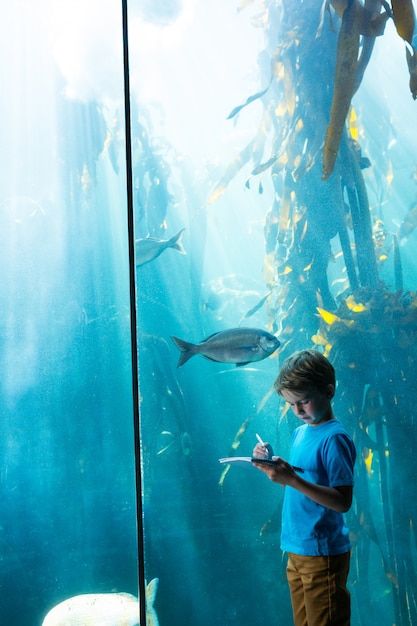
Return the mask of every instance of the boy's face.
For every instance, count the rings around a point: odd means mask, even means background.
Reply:
[[[328,420],[332,419],[333,415],[331,407],[331,400],[334,395],[334,386],[328,385],[326,392],[320,392],[317,390],[312,390],[296,392],[287,390],[282,390],[281,395],[290,405],[295,415],[307,424],[311,426],[315,426]]]

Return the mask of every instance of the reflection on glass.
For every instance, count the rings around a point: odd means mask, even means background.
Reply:
[[[160,621],[209,624],[221,615],[226,624],[247,624],[259,621],[259,605],[264,619],[289,625],[292,619],[279,540],[281,493],[250,468],[218,465],[218,458],[251,455],[258,431],[285,458],[296,421],[271,390],[279,362],[295,349],[316,346],[334,361],[340,380],[334,411],[355,438],[359,451],[354,505],[348,519],[354,547],[350,579],[353,624],[384,622],[409,623],[413,616],[412,559],[409,521],[415,518],[412,507],[402,516],[393,512],[404,508],[398,488],[414,463],[409,445],[411,423],[414,371],[414,264],[415,163],[411,159],[416,131],[409,121],[416,115],[410,83],[409,48],[397,31],[389,9],[376,3],[373,14],[362,13],[358,3],[349,3],[359,14],[342,16],[346,4],[284,1],[215,3],[184,2],[173,19],[174,4],[161,3],[153,15],[131,3],[130,37],[132,89],[137,102],[135,167],[136,236],[168,239],[185,227],[182,241],[186,256],[167,249],[153,262],[137,268],[139,351],[141,368],[146,565],[149,575],[160,577],[158,613]],[[271,357],[239,367],[215,360],[209,350],[216,333],[242,327],[261,328],[276,335],[282,346]],[[360,63],[344,76],[339,67],[349,54],[356,54]],[[178,360],[178,337],[181,347],[198,346],[196,358]],[[334,92],[344,103],[334,105],[330,139],[325,145]],[[349,16],[353,46],[348,49],[338,33],[346,33]],[[340,134],[336,160],[328,159]],[[182,447],[184,434],[190,445]]]
[[[1,6],[1,104],[0,230],[3,277],[1,285],[1,404],[0,481],[1,497],[0,536],[0,612],[2,622],[19,626],[40,626],[47,613],[57,604],[79,594],[137,593],[138,566],[130,340],[130,315],[123,138],[110,140],[123,125],[123,76],[120,8],[117,3],[24,1]]]

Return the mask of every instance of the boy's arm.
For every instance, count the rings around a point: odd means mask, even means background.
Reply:
[[[350,508],[352,503],[353,490],[353,486],[348,486],[330,487],[319,485],[309,482],[295,474],[294,479],[286,483],[319,504],[327,508],[343,513],[347,512]]]
[[[327,508],[343,513],[348,511],[352,503],[353,487],[349,486],[329,487],[312,483],[304,479],[297,474],[288,463],[279,457],[272,457],[276,464],[276,466],[257,464],[253,461],[254,465],[267,474],[271,481],[275,482],[284,486],[288,486],[295,489],[319,504]]]

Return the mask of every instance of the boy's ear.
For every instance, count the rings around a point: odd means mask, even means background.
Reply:
[[[335,389],[333,385],[329,384],[328,386],[327,384],[326,395],[329,399],[331,399],[334,397],[335,393]]]

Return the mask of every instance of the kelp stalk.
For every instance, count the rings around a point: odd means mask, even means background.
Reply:
[[[323,154],[323,164],[322,179],[326,181],[333,172],[346,119],[355,89],[355,78],[358,61],[360,34],[360,29],[357,11],[357,3],[353,0],[349,0],[343,15],[341,27],[338,38],[336,68],[335,73],[333,98],[330,113],[330,122],[327,128]]]

